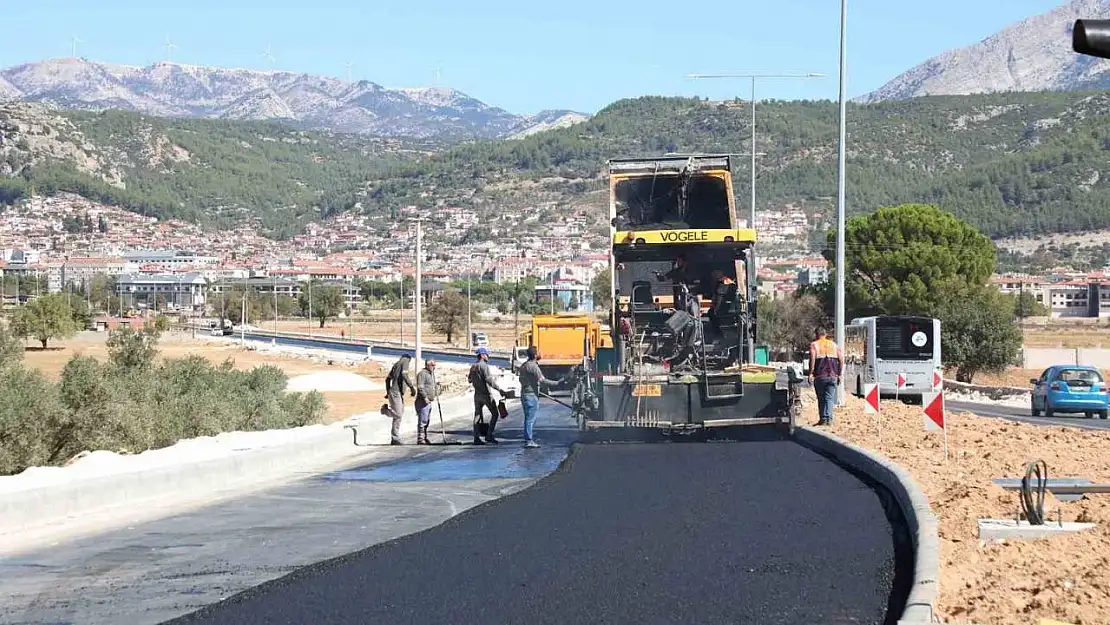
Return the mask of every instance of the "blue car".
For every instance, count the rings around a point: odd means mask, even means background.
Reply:
[[[1033,378],[1030,382],[1034,385],[1031,395],[1031,415],[1040,416],[1043,412],[1046,417],[1052,417],[1057,413],[1084,413],[1089,418],[1099,417],[1107,419],[1110,402],[1106,382],[1101,371],[1096,367],[1077,365],[1056,365],[1046,369],[1039,378]]]

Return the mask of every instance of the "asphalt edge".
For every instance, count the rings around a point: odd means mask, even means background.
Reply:
[[[936,604],[939,593],[939,544],[937,519],[924,493],[907,471],[886,458],[829,433],[805,426],[795,428],[794,436],[799,443],[828,455],[837,461],[870,477],[890,491],[894,496],[906,519],[913,542],[914,570],[912,583],[903,613],[897,621],[898,625],[915,625],[936,623]]]

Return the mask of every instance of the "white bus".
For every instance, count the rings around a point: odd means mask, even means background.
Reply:
[[[938,319],[920,316],[873,316],[854,319],[845,328],[845,389],[861,396],[865,385],[878,382],[880,396],[896,396],[919,400],[922,394],[932,390],[934,372],[943,375],[941,348],[941,325]],[[899,374],[905,379],[902,388],[897,387]]]

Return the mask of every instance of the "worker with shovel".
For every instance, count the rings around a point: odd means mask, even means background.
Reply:
[[[428,439],[428,431],[433,403],[437,400],[438,392],[434,374],[436,366],[436,361],[432,359],[426,359],[424,368],[417,373],[416,380],[417,393],[414,404],[418,417],[417,445],[423,445],[431,444]]]

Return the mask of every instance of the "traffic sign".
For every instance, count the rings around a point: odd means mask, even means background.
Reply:
[[[925,418],[924,421],[926,430],[941,430],[945,429],[945,419],[944,396],[942,392],[932,392],[923,395],[923,410]]]
[[[907,379],[903,374],[899,373],[897,376],[897,387],[900,389],[906,386]]]
[[[879,413],[880,402],[879,385],[876,383],[864,385],[863,389],[864,393],[863,394],[865,402],[865,412],[870,413]]]
[[[934,370],[932,380],[932,390],[938,391],[942,388],[943,382],[942,375],[938,372]]]

